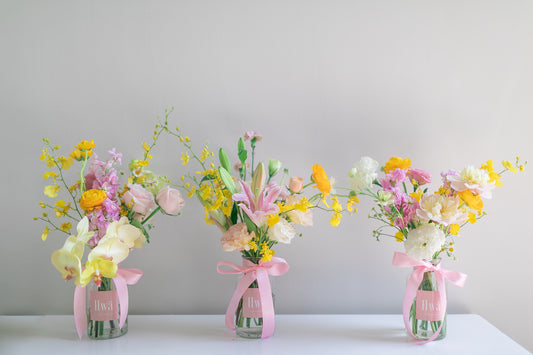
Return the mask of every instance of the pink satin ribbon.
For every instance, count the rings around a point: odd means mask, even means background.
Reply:
[[[137,269],[117,269],[117,276],[113,280],[118,295],[120,310],[120,314],[119,327],[122,328],[127,318],[129,302],[127,285],[132,285],[137,283],[142,276],[142,272]],[[87,327],[86,296],[86,289],[77,284],[74,294],[74,302],[73,306],[76,329],[80,340]]]
[[[230,262],[219,262],[217,265],[217,271],[221,274],[244,274],[240,280],[228,306],[225,318],[225,323],[228,328],[235,330],[235,313],[241,298],[252,283],[257,280],[262,310],[263,326],[261,338],[266,338],[272,335],[274,331],[275,322],[273,301],[271,288],[269,279],[269,275],[278,276],[285,274],[288,270],[289,266],[283,258],[273,257],[270,261],[263,263],[255,264],[243,258],[243,267]],[[222,270],[220,266],[228,266],[234,270]]]
[[[443,318],[446,311],[447,304],[445,288],[445,281],[446,279],[456,286],[463,287],[467,277],[467,275],[459,272],[443,269],[439,265],[435,266],[430,262],[413,258],[401,252],[395,252],[392,263],[394,266],[403,267],[413,267],[414,269],[408,281],[404,297],[403,306],[403,317],[405,326],[410,336],[417,340],[419,340],[413,333],[409,324],[409,312],[419,287],[422,282],[424,273],[430,271],[435,272],[440,298],[440,304],[443,309]],[[444,317],[438,329],[428,340],[417,343],[424,344],[432,341],[437,338],[440,333],[443,323]]]

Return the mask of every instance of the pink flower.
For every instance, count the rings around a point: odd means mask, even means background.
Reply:
[[[262,135],[259,133],[255,131],[246,131],[244,135],[244,139],[245,141],[254,139],[255,137],[256,141],[261,141],[262,139]]]
[[[300,177],[292,177],[290,180],[289,185],[289,189],[294,193],[298,193],[302,191],[303,187],[303,179]]]
[[[136,184],[127,184],[129,190],[124,193],[123,198],[126,205],[131,206],[133,211],[140,214],[144,216],[148,214],[152,210],[156,207],[156,204],[153,197],[152,193],[147,190],[140,185]]]
[[[431,182],[431,174],[427,171],[415,168],[411,168],[407,173],[407,175],[411,180],[415,180],[419,185],[423,185]]]
[[[259,193],[257,197],[253,194],[250,187],[244,181],[239,181],[241,188],[241,193],[233,194],[233,200],[243,202],[238,205],[250,218],[254,224],[259,227],[263,226],[266,221],[266,214],[279,213],[279,208],[275,203],[275,202],[283,191],[283,189],[278,185],[272,183],[262,189]]]
[[[178,215],[179,212],[183,207],[185,203],[179,191],[168,186],[160,190],[156,196],[156,200],[159,206],[166,214],[173,215]]]
[[[227,231],[223,233],[221,240],[222,248],[225,251],[231,251],[236,250],[240,251],[245,250],[249,250],[248,242],[255,236],[254,232],[248,233],[247,227],[245,223],[239,223],[230,227]]]

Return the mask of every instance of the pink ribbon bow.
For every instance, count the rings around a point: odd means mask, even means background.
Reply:
[[[419,340],[413,333],[409,325],[409,312],[412,304],[416,296],[417,290],[422,282],[424,273],[428,271],[435,271],[440,298],[440,304],[443,310],[442,314],[444,318],[447,304],[445,289],[445,278],[456,286],[463,287],[466,280],[467,275],[459,272],[443,269],[439,265],[435,266],[430,262],[413,258],[404,253],[399,252],[395,252],[392,263],[394,266],[403,267],[413,267],[414,269],[408,281],[404,297],[403,306],[403,316],[405,327],[412,338]],[[433,341],[440,333],[443,324],[441,318],[441,323],[437,331],[427,340],[419,343],[422,344]]]
[[[219,262],[217,265],[217,271],[221,274],[244,274],[239,282],[228,307],[225,318],[225,323],[228,328],[235,330],[234,317],[240,300],[250,285],[257,280],[262,310],[263,326],[261,338],[267,338],[273,334],[275,322],[274,317],[274,310],[271,287],[268,275],[277,276],[285,274],[288,270],[289,266],[283,258],[273,257],[271,261],[255,264],[245,259],[243,261],[243,267],[230,262]],[[228,266],[234,270],[223,270],[219,268],[222,266]]]
[[[137,283],[142,276],[142,272],[137,269],[117,269],[117,276],[113,280],[118,296],[120,308],[120,316],[119,327],[122,328],[126,320],[128,313],[128,306],[129,306],[127,285],[132,285]],[[76,328],[79,338],[81,338],[87,327],[86,296],[84,287],[77,285],[75,289],[74,298],[74,315]]]

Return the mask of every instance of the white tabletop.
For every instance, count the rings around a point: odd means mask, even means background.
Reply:
[[[93,355],[110,354],[146,355],[165,354],[277,354],[385,354],[389,355],[400,354],[478,354],[482,355],[493,354],[531,354],[478,315],[448,315],[448,333],[446,339],[419,346],[408,337],[404,329],[401,315],[276,315],[276,329],[272,338],[252,340],[240,338],[224,326],[224,315],[166,315],[152,316],[130,315],[129,320],[129,329],[127,334],[116,339],[100,341],[88,339],[85,334],[81,341],[77,339],[73,316],[0,316],[0,354],[89,354]]]

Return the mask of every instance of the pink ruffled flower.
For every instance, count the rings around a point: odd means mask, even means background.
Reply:
[[[431,174],[428,172],[424,170],[415,168],[411,168],[407,173],[408,178],[412,180],[415,180],[419,185],[423,185],[431,182]]]
[[[179,212],[183,207],[185,203],[179,191],[168,186],[166,186],[158,192],[157,197],[156,195],[156,200],[158,204],[165,213],[171,215],[178,215]]]
[[[123,198],[127,206],[131,206],[132,210],[135,212],[145,216],[156,207],[156,204],[152,193],[147,190],[140,185],[136,184],[127,184],[129,190],[124,193]]]
[[[243,137],[245,142],[246,141],[251,140],[255,138],[257,142],[262,140],[262,135],[259,133],[255,131],[248,131],[246,132],[245,133]]]
[[[237,251],[249,250],[248,242],[255,236],[254,232],[248,233],[247,227],[245,223],[239,223],[232,226],[225,232],[223,234],[221,238],[222,249],[225,251],[230,251],[239,250]]]

